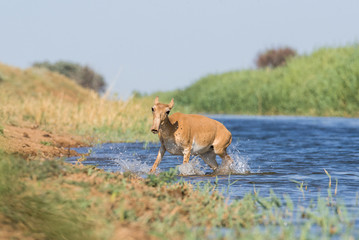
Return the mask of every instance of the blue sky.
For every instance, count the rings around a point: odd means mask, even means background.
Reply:
[[[181,88],[189,85],[207,74],[254,67],[254,60],[258,52],[272,47],[289,46],[295,49],[301,54],[309,53],[318,48],[328,46],[341,46],[359,41],[359,1],[308,0],[296,1],[275,0],[271,1],[259,0],[246,1],[230,0],[161,1],[157,0],[105,1],[77,1],[16,0],[0,2],[0,62],[23,68],[29,67],[35,61],[51,61],[66,60],[88,65],[104,76],[112,92],[117,92],[121,98],[127,98],[134,89],[143,92]]]

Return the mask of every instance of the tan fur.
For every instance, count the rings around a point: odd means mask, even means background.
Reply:
[[[232,136],[230,132],[226,129],[224,125],[217,121],[201,115],[175,113],[170,116],[168,115],[174,104],[173,98],[169,104],[159,103],[157,96],[153,108],[153,123],[151,130],[153,133],[158,134],[161,144],[156,160],[152,167],[150,172],[153,173],[161,161],[165,152],[167,151],[175,155],[184,155],[183,163],[188,163],[191,155],[199,155],[214,171],[219,167],[215,159],[218,154],[222,159],[222,165],[227,166],[234,162],[227,153],[226,149],[231,144]]]

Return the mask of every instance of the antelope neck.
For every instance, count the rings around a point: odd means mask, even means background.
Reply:
[[[175,129],[175,128],[171,122],[170,121],[168,115],[163,122],[163,124],[161,124],[160,129],[163,135],[164,134],[168,134],[172,133]]]

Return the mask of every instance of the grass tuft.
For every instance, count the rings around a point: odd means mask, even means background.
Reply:
[[[166,184],[175,182],[177,179],[178,172],[177,168],[172,168],[168,170],[170,171],[162,172],[158,175],[159,176],[152,174],[148,175],[147,179],[146,179],[145,183],[149,186],[155,187],[164,185]]]
[[[43,145],[47,146],[51,146],[54,144],[50,143],[52,142],[44,141],[39,142]]]
[[[0,153],[0,215],[6,218],[11,224],[19,227],[22,231],[31,233],[35,238],[44,239],[94,239],[96,238],[91,228],[93,224],[87,220],[87,215],[84,211],[80,210],[81,200],[72,201],[68,198],[64,198],[58,191],[54,191],[46,188],[39,191],[40,186],[30,185],[31,182],[36,181],[42,186],[43,181],[59,174],[60,166],[54,161],[41,162],[35,161],[28,163],[20,158],[6,154]]]

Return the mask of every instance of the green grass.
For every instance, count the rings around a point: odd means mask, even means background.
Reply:
[[[52,142],[44,141],[39,142],[43,145],[47,146],[51,146],[54,144],[50,143]]]
[[[171,97],[175,97],[175,103],[181,106],[189,107],[189,111],[196,112],[241,114],[290,115],[349,116],[359,116],[359,49],[358,45],[344,47],[320,49],[307,56],[302,56],[291,59],[286,66],[273,69],[249,70],[237,71],[220,74],[211,74],[201,79],[185,89],[162,93],[154,93],[165,101],[169,101]]]
[[[176,178],[178,173],[177,169],[173,169],[173,168],[166,172],[161,172],[158,176],[153,174],[148,175],[147,179],[145,181],[146,185],[153,187],[164,185],[168,183],[172,183],[176,181],[178,179]]]
[[[11,225],[25,236],[31,236],[40,239],[105,239],[123,237],[121,230],[126,229],[133,235],[141,234],[142,238],[155,237],[159,239],[239,239],[328,239],[332,238],[343,239],[358,237],[359,233],[354,227],[358,212],[348,212],[343,204],[333,195],[327,198],[319,198],[306,206],[293,202],[289,196],[278,197],[272,191],[269,197],[260,197],[259,193],[247,193],[244,198],[229,202],[216,190],[216,186],[209,183],[199,183],[196,188],[183,181],[176,182],[176,170],[166,172],[159,176],[153,176],[145,180],[134,178],[132,174],[122,175],[101,171],[92,166],[69,166],[60,161],[26,161],[17,156],[0,153],[0,219],[7,219],[1,223]]]

